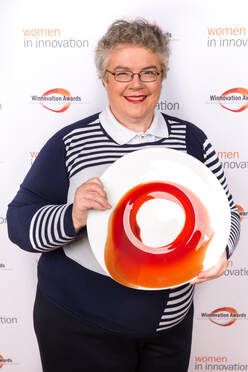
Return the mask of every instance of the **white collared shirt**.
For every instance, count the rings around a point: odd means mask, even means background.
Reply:
[[[123,125],[115,118],[110,109],[108,105],[105,110],[99,115],[100,122],[104,129],[112,139],[120,145],[127,144],[137,144],[142,143],[153,142],[157,141],[162,138],[168,138],[168,130],[166,122],[161,113],[157,110],[154,111],[154,117],[152,122],[150,126],[146,132],[136,132],[127,128]]]

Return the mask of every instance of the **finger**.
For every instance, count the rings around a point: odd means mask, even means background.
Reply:
[[[192,285],[193,285],[197,284],[202,283],[208,280],[209,279],[196,279],[193,281],[189,283]]]
[[[212,280],[217,278],[224,274],[224,273],[226,270],[226,266],[222,267],[219,267],[219,264],[217,267],[215,266],[209,270],[203,271],[197,276],[197,278],[192,281],[191,280],[191,284],[197,284],[208,280]]]
[[[92,198],[98,198],[99,196],[105,200],[108,205],[108,207],[112,207],[111,206],[108,202],[107,197],[107,195],[102,186],[103,185],[93,182],[88,182],[84,184],[80,185],[76,191],[75,196],[75,200],[80,203],[82,203],[85,198],[89,199]]]
[[[91,182],[96,183],[100,185],[103,185],[102,181],[99,179],[101,178],[95,177],[88,179],[85,183]]]
[[[197,284],[202,282],[205,281],[212,279],[213,279],[217,276],[214,275],[216,274],[214,270],[211,267],[211,269],[200,272],[196,278],[192,281],[191,280],[191,284]]]
[[[80,228],[86,225],[87,221],[88,212],[91,208],[93,210],[106,211],[104,210],[108,209],[96,200],[94,199],[84,200],[84,207],[80,206],[80,209],[74,202],[72,213],[72,218],[75,231],[79,231]]]
[[[216,277],[208,276],[209,275],[203,276],[205,275],[200,276],[200,273],[195,279],[190,282],[190,284],[194,285],[195,284],[202,283],[202,282],[210,280],[215,278]]]
[[[100,210],[105,211],[103,210],[109,209],[109,207],[103,204],[97,200],[93,199],[95,200],[89,199],[90,200],[86,200],[85,206],[84,204],[85,209],[89,210],[91,209]]]
[[[102,182],[99,178],[93,178],[89,179],[89,180],[85,182],[85,186],[86,184],[91,185],[97,185],[102,189],[104,189],[104,186]]]
[[[206,272],[201,272],[203,273],[200,273],[197,277],[193,282],[195,283],[193,284],[209,280],[215,279],[220,276],[219,274]]]
[[[85,189],[82,190],[83,193],[88,195],[89,194],[94,194],[99,195],[106,199],[107,199],[107,195],[104,189],[100,186],[96,184],[90,184],[86,186]]]
[[[206,281],[206,279],[201,279],[197,278],[193,280],[189,283],[192,285],[198,284],[204,281]]]
[[[78,209],[75,205],[74,211],[74,215],[77,221],[81,220],[82,219],[87,218],[88,211],[91,210],[99,210],[104,211],[109,208],[107,208],[96,200],[87,200],[87,198],[84,202],[84,205],[79,207]]]
[[[200,272],[196,279],[191,282],[191,284],[196,284],[204,281],[209,280],[215,279],[223,275],[226,270],[228,265],[228,261],[226,257],[226,251],[224,251],[216,265],[207,270]]]
[[[89,191],[93,191],[97,192],[104,197],[107,197],[106,190],[105,192],[103,184],[98,178],[94,178],[89,180],[84,184],[82,185],[84,189],[84,187]]]
[[[89,193],[83,198],[82,202],[82,206],[87,208],[88,210],[88,207],[87,207],[90,203],[95,202],[103,207],[104,209],[108,209],[112,208],[105,197],[103,197],[97,193]]]

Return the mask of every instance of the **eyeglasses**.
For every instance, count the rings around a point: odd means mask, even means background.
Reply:
[[[129,82],[133,80],[134,76],[134,75],[138,75],[141,82],[152,82],[156,81],[158,77],[162,72],[163,70],[160,71],[160,72],[152,70],[145,70],[138,73],[134,73],[130,71],[115,72],[115,73],[110,71],[106,69],[105,72],[107,72],[113,75],[115,80],[119,82]]]

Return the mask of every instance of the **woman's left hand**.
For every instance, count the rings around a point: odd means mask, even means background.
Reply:
[[[216,265],[205,271],[202,271],[197,277],[197,278],[192,281],[191,284],[195,284],[202,283],[202,282],[218,278],[219,277],[224,274],[228,266],[228,261],[226,255],[226,251],[224,251],[221,257]]]

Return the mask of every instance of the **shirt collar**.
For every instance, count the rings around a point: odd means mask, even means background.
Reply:
[[[108,105],[106,108],[99,116],[100,121],[104,129],[112,139],[120,145],[126,144],[127,143],[136,136],[141,133],[136,132],[129,129],[120,123],[118,121],[114,116],[111,111]],[[166,122],[162,114],[157,110],[155,110],[154,115],[153,121],[152,121],[151,125],[145,133],[145,134],[149,134],[159,138],[164,138],[168,137],[168,130]]]

